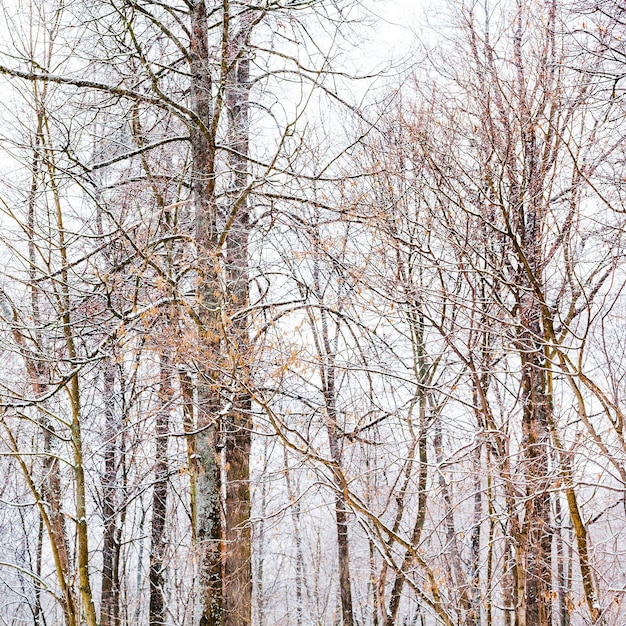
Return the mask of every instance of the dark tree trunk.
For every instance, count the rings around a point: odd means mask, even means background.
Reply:
[[[418,477],[418,494],[417,513],[411,538],[412,545],[419,545],[426,517],[427,488],[428,472],[427,437],[427,431],[425,417],[425,407],[426,397],[420,400],[421,421],[418,442],[418,460],[419,464]],[[389,606],[385,621],[385,626],[394,626],[397,622],[398,615],[406,574],[410,567],[412,560],[411,554],[406,554],[400,567],[396,574],[391,594]]]
[[[107,359],[104,363],[104,382],[103,397],[105,405],[104,412],[105,421],[104,428],[104,472],[102,480],[102,512],[104,529],[103,538],[103,563],[100,608],[100,620],[101,626],[116,626],[120,623],[119,618],[119,589],[116,565],[118,561],[117,554],[119,548],[117,540],[117,516],[116,503],[117,481],[117,460],[116,455],[118,432],[118,422],[114,399],[115,395],[115,372],[114,365]]]
[[[537,284],[541,285],[543,271],[540,248],[539,208],[532,206],[527,209],[526,219],[521,218],[520,223],[524,224],[522,241],[525,245],[526,256],[533,273],[533,285],[527,275],[520,276],[518,348],[522,364],[521,380],[522,422],[522,468],[525,477],[526,499],[524,519],[520,532],[518,549],[523,553],[525,613],[521,626],[552,626],[552,567],[551,558],[552,542],[549,469],[550,439],[548,424],[552,408],[548,382],[547,365],[543,352],[541,318],[541,306],[534,292]]]
[[[166,545],[165,530],[167,511],[168,462],[167,457],[169,418],[169,409],[168,404],[173,394],[172,379],[169,359],[163,354],[160,365],[160,400],[161,405],[155,416],[156,423],[155,462],[154,472],[155,476],[152,498],[151,546],[149,573],[150,594],[149,603],[149,626],[164,626],[166,622],[164,589],[165,579],[163,570],[164,564],[164,554]]]
[[[348,511],[341,481],[337,475],[336,480],[335,519],[337,538],[339,578],[339,587],[342,616],[342,626],[354,626],[350,565],[350,552],[348,528]],[[325,387],[324,391],[328,424],[329,447],[333,461],[339,466],[341,462],[341,455],[335,393],[335,368],[331,351],[325,315],[323,311],[323,338],[328,362],[325,371]]]
[[[197,613],[200,626],[222,626],[222,526],[220,506],[221,494],[220,469],[217,450],[219,434],[219,390],[216,379],[217,356],[219,352],[216,331],[218,310],[216,272],[217,217],[215,194],[215,159],[214,120],[211,69],[211,60],[209,51],[207,9],[204,0],[200,0],[191,10],[190,47],[191,107],[195,116],[190,123],[190,137],[192,153],[192,187],[195,206],[196,240],[200,278],[198,288],[198,318],[201,323],[200,334],[201,355],[197,386],[197,431],[190,456],[195,493],[194,512],[194,533],[198,558],[198,599]]]
[[[247,188],[248,182],[248,155],[250,68],[248,39],[250,34],[252,12],[229,21],[230,37],[228,59],[229,72],[226,80],[225,101],[228,123],[229,142],[232,149],[230,160],[232,183],[232,195],[227,206],[228,212],[226,226],[226,269],[228,306],[232,322],[228,341],[232,347],[230,368],[236,375],[232,382],[233,396],[232,406],[224,421],[225,482],[224,577],[224,626],[248,626],[252,620],[252,575],[250,525],[250,457],[252,422],[251,416],[252,402],[247,386],[249,376],[251,349],[248,338],[248,317],[237,313],[248,305],[248,242],[250,211]]]

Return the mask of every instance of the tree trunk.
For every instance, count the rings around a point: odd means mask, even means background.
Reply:
[[[295,622],[297,626],[302,626],[303,620],[303,588],[305,583],[304,570],[304,563],[303,544],[301,530],[301,509],[299,500],[293,485],[288,464],[288,453],[285,447],[284,454],[284,471],[288,498],[291,505],[291,514],[296,552],[296,564],[295,583],[296,617]]]
[[[557,572],[557,599],[559,610],[559,618],[558,620],[559,626],[570,626],[570,615],[567,606],[567,601],[569,593],[565,569],[565,544],[563,534],[563,520],[560,493],[555,493],[555,522],[556,544]]]
[[[350,557],[348,527],[348,512],[343,491],[343,486],[340,479],[336,476],[335,519],[337,538],[340,600],[341,600],[342,626],[350,626],[354,625],[350,567]],[[323,336],[329,362],[325,370],[325,387],[324,391],[328,423],[327,427],[331,457],[339,467],[341,460],[341,455],[335,399],[335,372],[332,357],[328,355],[330,346],[327,333],[327,325],[323,323]]]
[[[251,403],[249,397],[244,395],[237,398],[237,413],[230,412],[225,428],[226,456],[225,549],[224,558],[224,626],[248,626],[251,622],[252,590],[250,527],[250,488],[249,463],[251,439],[250,434],[250,415]]]
[[[226,269],[229,316],[231,320],[229,343],[231,347],[230,370],[234,373],[232,406],[225,418],[224,429],[225,472],[224,587],[224,626],[248,626],[252,620],[252,575],[250,521],[250,458],[252,423],[251,415],[252,401],[247,389],[249,365],[245,359],[249,358],[251,348],[248,338],[248,316],[236,314],[248,305],[248,252],[249,212],[247,187],[248,181],[248,146],[250,71],[248,40],[250,33],[249,17],[242,17],[231,23],[228,15],[224,17],[229,20],[228,64],[229,72],[226,78],[225,102],[228,119],[229,140],[232,150],[230,157],[231,174],[233,186],[225,229],[226,243]]]
[[[540,307],[532,292],[532,286],[525,280],[521,280],[522,292],[520,299],[520,322],[518,343],[522,365],[522,433],[523,437],[522,462],[526,485],[526,503],[519,548],[523,554],[525,611],[525,625],[530,626],[552,626],[552,575],[551,552],[552,541],[549,472],[548,460],[550,445],[548,423],[551,405],[546,376],[546,365],[541,344]],[[528,257],[532,262],[536,282],[540,281],[542,272],[539,259],[537,217],[531,208],[526,231],[528,238]]]
[[[150,594],[149,603],[149,626],[164,626],[166,622],[164,589],[165,579],[163,571],[164,555],[166,544],[165,533],[167,510],[168,465],[167,457],[169,418],[169,409],[168,404],[173,394],[172,379],[169,359],[163,354],[160,364],[160,386],[159,401],[161,405],[156,412],[155,421],[156,438],[155,445],[155,464],[154,471],[155,477],[152,498],[151,545],[149,573]]]
[[[417,514],[411,538],[411,544],[416,547],[420,541],[426,517],[427,488],[428,472],[427,439],[427,431],[425,417],[425,397],[420,402],[421,419],[420,432],[418,442],[418,454],[419,466]],[[413,559],[411,555],[407,553],[404,558],[402,564],[396,574],[391,594],[389,606],[385,621],[385,626],[394,626],[397,621],[401,598],[406,576]]]
[[[116,568],[118,544],[117,539],[118,530],[117,525],[116,499],[117,487],[117,461],[116,457],[118,426],[114,401],[115,393],[115,372],[113,364],[108,358],[104,364],[104,382],[103,399],[105,404],[104,413],[105,422],[104,429],[104,474],[102,480],[102,512],[104,529],[103,538],[103,562],[100,610],[100,626],[117,626],[119,622],[119,592]]]
[[[481,459],[482,445],[478,444],[475,452],[474,513],[473,527],[471,531],[470,542],[471,549],[470,558],[470,584],[471,588],[470,597],[470,609],[468,617],[468,623],[472,626],[480,626],[482,621],[481,618],[481,581],[480,570],[481,566],[480,557],[480,547],[481,525],[483,504],[482,501],[482,484]]]
[[[190,125],[190,139],[192,151],[192,187],[195,206],[196,240],[200,278],[198,288],[198,317],[201,323],[200,334],[200,367],[197,384],[197,434],[193,443],[192,464],[190,468],[195,488],[195,535],[198,558],[198,584],[197,613],[200,626],[222,626],[222,561],[221,556],[222,526],[220,506],[221,494],[220,468],[217,449],[219,433],[219,392],[215,373],[218,350],[216,317],[219,313],[216,291],[216,254],[217,235],[215,189],[215,149],[213,132],[212,87],[210,56],[208,44],[208,25],[205,2],[201,0],[191,10],[190,48],[191,94],[191,105],[195,118]]]
[[[34,140],[31,185],[29,190],[27,224],[31,307],[35,331],[34,335],[35,345],[31,348],[27,346],[25,337],[16,329],[13,333],[17,344],[21,349],[34,397],[41,398],[49,394],[48,382],[50,377],[46,360],[39,358],[39,352],[43,351],[42,338],[38,330],[41,326],[41,319],[39,299],[41,295],[37,280],[36,221],[36,196],[39,188],[45,142],[44,128],[45,124],[45,88],[40,95],[35,85],[35,99],[38,105],[37,118],[37,128]],[[63,593],[65,618],[69,626],[76,624],[78,620],[75,595],[71,586],[70,555],[66,530],[65,516],[62,510],[61,479],[58,460],[55,450],[58,442],[55,424],[50,420],[46,411],[41,411],[39,419],[44,441],[43,476],[40,488],[42,498],[47,506],[47,523],[42,519],[47,529],[57,568],[57,574]]]

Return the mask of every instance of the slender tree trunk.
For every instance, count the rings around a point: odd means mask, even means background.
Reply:
[[[379,626],[379,610],[380,606],[379,589],[376,571],[376,546],[372,538],[368,536],[369,560],[369,568],[370,570],[368,583],[369,593],[372,602],[371,613],[371,618],[372,626]],[[371,470],[372,464],[370,457],[370,450],[365,450],[365,467],[367,482],[365,501],[368,509],[372,509],[372,495],[375,491],[375,486],[373,474]]]
[[[268,500],[268,487],[267,480],[262,479],[259,489],[261,494],[258,503],[260,513],[255,528],[257,533],[255,533],[257,549],[255,553],[256,563],[256,572],[254,577],[257,614],[257,620],[258,626],[265,626],[265,611],[267,602],[264,579],[266,546],[265,538],[266,522],[266,515]],[[261,476],[266,474],[268,466],[268,442],[264,439],[263,446],[263,462]]]
[[[566,583],[565,562],[565,547],[563,539],[563,520],[560,493],[555,493],[555,524],[557,571],[557,599],[559,610],[559,626],[570,626],[570,615],[567,609],[567,598],[569,591]]]
[[[144,529],[145,525],[146,511],[144,507],[143,498],[140,498],[140,509],[142,512],[138,527],[138,529],[140,536],[136,567],[136,571],[135,582],[137,602],[135,607],[134,616],[134,620],[135,624],[142,624],[142,600],[143,572],[144,570],[143,561],[145,534]]]
[[[42,574],[42,559],[43,537],[44,526],[43,519],[39,516],[36,551],[35,573],[40,579]],[[45,617],[42,610],[41,595],[41,585],[36,582],[34,590],[35,602],[33,613],[33,621],[36,626],[41,626],[42,622],[45,626]]]
[[[42,112],[37,111],[37,127],[33,144],[32,175],[28,201],[27,228],[28,241],[30,294],[32,315],[35,329],[35,338],[37,345],[41,348],[41,336],[37,329],[40,327],[41,321],[39,306],[39,290],[37,284],[37,264],[35,242],[35,221],[36,199],[39,184],[41,153],[43,139],[42,128]],[[45,494],[46,487],[45,483],[54,473],[49,457],[54,434],[46,417],[42,416],[40,420],[44,439],[44,483],[41,488],[42,494]],[[35,378],[32,382],[36,396],[41,394],[45,391],[46,381],[40,364],[33,362],[30,367]],[[44,524],[40,515],[39,522],[36,563],[36,574],[41,577],[41,564]],[[38,625],[43,617],[41,602],[41,585],[35,584],[35,603],[34,622]],[[35,98],[37,100],[37,84],[34,84]],[[65,529],[61,534],[65,540]]]
[[[117,545],[117,514],[116,510],[117,484],[117,461],[116,456],[118,429],[118,423],[115,404],[115,371],[114,366],[108,358],[104,364],[104,380],[103,399],[105,404],[104,413],[105,424],[104,433],[104,474],[102,480],[102,510],[104,530],[103,537],[103,561],[100,612],[100,626],[117,626],[119,622],[119,591],[115,573]]]
[[[71,410],[71,444],[73,455],[73,462],[76,509],[76,556],[80,595],[82,602],[82,610],[87,626],[97,626],[97,619],[89,572],[89,535],[87,525],[87,507],[81,420],[81,402],[79,374],[75,371],[70,377],[65,386]],[[62,325],[66,352],[69,363],[73,366],[78,360],[71,314],[72,308],[68,270],[69,265],[62,205],[56,178],[57,173],[53,151],[49,146],[46,150],[46,162],[55,211],[58,251],[61,264],[59,292],[60,318]],[[50,137],[48,121],[44,116],[43,125],[46,137]]]
[[[485,582],[486,588],[486,626],[493,626],[493,577],[495,526],[496,523],[495,518],[493,488],[492,488],[491,457],[488,446],[485,446],[486,459],[487,463],[487,489],[488,511],[489,522],[488,537],[488,550],[487,559],[486,578]]]
[[[578,551],[578,558],[584,593],[592,624],[596,624],[602,618],[589,554],[588,537],[587,529],[583,521],[574,487],[574,482],[570,459],[562,446],[558,432],[553,427],[553,435],[555,446],[559,453],[559,459],[561,467],[561,474],[564,484],[567,504]],[[571,579],[571,558],[569,569]]]
[[[346,504],[341,481],[336,476],[335,515],[335,520],[337,539],[339,579],[339,589],[341,604],[342,626],[353,626],[354,622],[350,566],[350,552],[348,528],[348,509]],[[339,428],[336,409],[335,384],[335,367],[332,354],[325,311],[322,311],[322,339],[324,346],[326,364],[324,368],[324,395],[328,422],[327,427],[331,457],[338,467],[341,462],[341,449],[339,437]]]
[[[417,447],[419,467],[418,474],[418,495],[417,512],[411,539],[412,546],[417,546],[420,541],[426,517],[428,466],[427,443],[426,412],[426,397],[422,394],[420,401],[420,428]],[[400,567],[396,574],[391,593],[389,607],[385,621],[385,626],[392,626],[396,624],[406,575],[413,559],[410,554],[406,554]]]
[[[453,500],[449,485],[443,473],[440,469],[438,475],[438,482],[442,493],[443,501],[445,506],[443,523],[445,527],[447,552],[449,557],[448,562],[448,574],[451,584],[458,590],[461,608],[465,614],[462,621],[466,623],[470,607],[467,584],[462,577],[463,565],[457,539]],[[437,421],[433,441],[433,445],[438,466],[442,466],[444,460],[443,453],[443,441],[440,425]]]
[[[474,519],[470,537],[470,584],[471,588],[470,601],[470,609],[467,622],[473,626],[480,626],[481,622],[481,597],[482,599],[480,570],[481,566],[480,559],[480,545],[482,510],[482,483],[481,460],[482,444],[478,444],[475,453],[474,512]]]
[[[303,622],[303,599],[304,573],[304,556],[302,547],[301,520],[301,512],[300,503],[295,492],[292,481],[288,464],[288,453],[285,447],[284,454],[284,468],[287,491],[287,495],[291,504],[291,513],[296,551],[296,572],[295,581],[296,603],[296,626],[302,626]]]
[[[378,587],[376,579],[376,568],[375,563],[376,547],[373,541],[369,538],[368,542],[369,546],[369,556],[370,578],[369,580],[370,594],[372,598],[372,610],[371,614],[372,618],[372,626],[379,626],[379,608]]]
[[[353,615],[352,593],[350,572],[349,568],[350,562],[349,540],[348,529],[348,512],[343,495],[337,494],[335,502],[335,511],[338,548],[339,570],[339,582],[341,602],[342,622],[342,626],[353,626],[354,622]]]
[[[151,545],[149,572],[150,595],[149,602],[149,626],[164,626],[166,621],[164,587],[165,583],[164,568],[164,556],[166,544],[165,534],[167,511],[168,467],[167,450],[168,446],[169,408],[168,404],[173,394],[171,367],[170,362],[166,355],[162,355],[160,362],[160,383],[159,398],[160,406],[155,415],[155,429],[156,433],[155,450],[154,484],[152,498]]]
[[[45,137],[44,132],[46,87],[40,94],[37,83],[34,83],[34,98],[39,106],[37,113],[37,129],[35,134],[32,165],[32,176],[28,204],[27,227],[28,239],[30,294],[35,340],[34,350],[29,349],[23,336],[15,329],[14,338],[22,350],[34,397],[40,398],[47,396],[49,375],[47,363],[39,358],[38,351],[43,351],[42,338],[39,330],[41,326],[40,301],[40,291],[37,280],[36,224],[36,197],[43,172],[42,161],[45,157]],[[77,623],[76,600],[71,586],[70,557],[66,528],[65,516],[62,509],[61,479],[56,451],[58,440],[55,426],[43,410],[39,419],[44,441],[43,477],[40,488],[42,497],[48,508],[47,527],[50,542],[57,557],[57,573],[64,597],[64,609],[66,621],[70,625]]]
[[[409,429],[414,443],[406,463],[405,481],[402,487],[393,528],[394,533],[399,531],[406,503],[405,499],[414,464],[416,446],[417,450],[418,476],[418,493],[417,510],[411,538],[412,545],[417,546],[420,542],[426,518],[428,467],[428,457],[427,440],[429,420],[428,413],[429,394],[425,390],[429,385],[429,376],[424,341],[424,316],[419,310],[419,302],[414,302],[415,309],[408,316],[410,324],[414,363],[413,367],[418,385],[417,394],[414,401],[419,411],[419,429],[416,434],[412,424],[412,408],[407,419]],[[414,557],[406,553],[400,568],[396,570],[395,578],[385,619],[385,626],[394,626],[397,621],[405,579]],[[400,271],[402,283],[410,284],[414,278],[403,264]],[[423,276],[419,275],[419,285]],[[390,542],[387,548],[391,548]],[[380,593],[384,594],[384,588]]]

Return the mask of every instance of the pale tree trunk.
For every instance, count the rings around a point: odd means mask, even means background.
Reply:
[[[296,611],[296,626],[302,626],[303,620],[303,587],[305,582],[304,577],[304,555],[302,547],[301,520],[301,510],[300,503],[292,482],[290,470],[288,463],[288,453],[285,447],[284,454],[284,469],[288,500],[291,504],[291,513],[296,551],[296,560],[295,589]]]
[[[480,558],[482,517],[483,511],[483,468],[482,461],[484,449],[485,462],[489,463],[489,447],[482,438],[477,438],[474,459],[474,519],[470,539],[471,550],[470,557],[470,596],[469,601],[468,626],[479,626],[482,622],[482,613],[481,563]],[[493,360],[491,353],[492,334],[489,316],[489,300],[485,284],[482,280],[479,287],[480,298],[477,304],[477,313],[480,312],[480,326],[483,330],[479,338],[480,354],[479,371],[473,379],[473,400],[478,428],[484,427],[486,421],[480,410],[481,397],[487,397]],[[488,596],[490,591],[492,568],[492,557],[493,523],[490,509],[487,577],[486,586]],[[493,503],[490,486],[490,476],[488,472],[488,507],[491,508]],[[491,603],[488,599],[487,608],[487,624],[491,623]],[[482,231],[485,242],[489,240],[488,232]]]
[[[509,536],[505,536],[503,544],[503,561],[502,592],[504,615],[503,622],[505,626],[511,626],[512,620],[515,610],[515,566],[513,562],[512,546],[511,548],[512,541]]]
[[[265,610],[267,602],[264,580],[266,545],[265,539],[266,521],[266,514],[268,502],[268,489],[267,480],[262,479],[260,486],[260,496],[258,499],[258,504],[260,512],[259,517],[255,526],[255,543],[257,547],[255,552],[256,570],[254,578],[256,603],[257,619],[258,626],[265,626]],[[263,460],[261,476],[266,476],[268,465],[268,443],[266,439],[263,444]]]
[[[474,485],[474,515],[473,526],[470,537],[470,608],[468,616],[468,624],[475,626],[481,626],[481,584],[480,571],[481,567],[480,556],[480,546],[482,510],[483,506],[482,489],[482,472],[481,459],[482,445],[478,444],[475,452],[474,469],[475,474]]]
[[[487,490],[488,526],[488,547],[485,582],[486,590],[486,626],[493,626],[493,576],[494,554],[495,524],[496,525],[492,484],[491,458],[489,446],[485,446],[486,459],[487,465]]]
[[[121,545],[120,540],[121,532],[120,515],[117,505],[122,487],[119,483],[118,474],[122,459],[120,452],[121,445],[121,406],[116,401],[116,368],[113,354],[103,358],[102,363],[103,384],[102,399],[104,406],[104,427],[103,431],[104,471],[101,483],[101,504],[103,523],[102,556],[102,575],[100,601],[100,626],[118,626],[120,622],[120,591],[119,574]],[[96,228],[99,236],[104,237],[103,216],[100,211],[97,216]],[[111,268],[114,264],[107,257],[107,267]],[[96,195],[99,203],[101,198],[97,188]],[[121,377],[118,384],[123,385]],[[124,396],[120,391],[119,398]]]
[[[556,547],[557,571],[557,601],[559,609],[559,617],[558,622],[559,626],[570,626],[570,614],[567,607],[567,603],[569,592],[565,567],[565,544],[563,534],[563,519],[560,493],[555,493],[555,525]]]
[[[372,626],[379,626],[379,611],[381,603],[379,596],[379,582],[377,577],[376,558],[377,551],[375,542],[371,536],[368,539],[369,574],[368,587],[368,594],[371,599],[371,620]],[[371,470],[372,466],[370,451],[366,449],[365,456],[365,469],[367,480],[364,500],[368,509],[372,509],[372,496],[376,491],[376,481]],[[384,589],[384,583],[382,580],[381,585]]]

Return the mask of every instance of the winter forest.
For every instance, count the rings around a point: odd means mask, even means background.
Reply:
[[[0,626],[623,626],[626,619],[626,6],[622,0],[453,0],[416,4],[417,25],[401,53],[386,56],[381,34],[395,19],[391,0],[1,0],[0,10]]]

